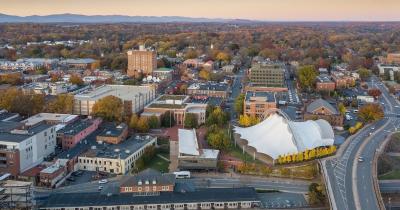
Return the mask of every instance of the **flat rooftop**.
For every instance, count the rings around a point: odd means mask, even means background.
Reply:
[[[87,89],[75,95],[74,98],[78,100],[97,100],[102,98],[106,96],[112,95],[120,98],[126,100],[131,100],[135,98],[136,97],[144,97],[144,94],[150,93],[149,92],[153,89],[149,86],[141,86],[121,85],[105,85],[92,89]]]
[[[71,121],[72,121],[78,117],[80,116],[76,115],[66,114],[48,113],[39,113],[21,122],[29,125],[33,125],[38,123],[42,121],[55,121],[61,123],[67,123]]]
[[[246,93],[245,99],[247,102],[254,101],[261,101],[270,102],[274,102],[276,101],[275,97],[275,93],[271,92],[257,92],[249,91],[247,92]]]
[[[124,159],[141,149],[143,146],[152,141],[156,139],[156,137],[150,136],[149,135],[145,136],[141,136],[137,135],[139,136],[133,136],[124,141],[119,144],[105,144],[105,143],[93,145],[84,153],[79,156],[88,157],[97,157],[102,158],[117,159],[119,158]]]
[[[89,127],[93,124],[93,121],[88,119],[83,120],[81,119],[67,125],[58,131],[58,132],[63,133],[66,135],[75,135]]]
[[[102,126],[106,128],[97,136],[117,137],[121,135],[123,131],[127,129],[127,125],[124,123],[122,123],[118,125],[115,123],[106,123],[102,124],[104,125]]]
[[[206,82],[208,83],[195,83],[191,85],[190,85],[188,89],[206,90],[219,91],[227,91],[228,87],[228,84],[224,83]]]
[[[17,143],[21,142],[30,137],[33,136],[38,133],[53,126],[54,125],[50,125],[43,123],[39,123],[34,126],[27,129],[22,129],[16,128],[9,131],[3,132],[0,131],[0,141],[9,142],[13,142]],[[15,122],[10,122],[13,123]]]
[[[318,81],[323,83],[327,83],[332,82],[332,81],[328,75],[321,75],[317,77]]]
[[[189,97],[190,96],[182,95],[162,95],[153,101],[153,102],[146,106],[146,108],[157,108],[176,109],[181,109],[186,107],[186,102],[188,101]]]

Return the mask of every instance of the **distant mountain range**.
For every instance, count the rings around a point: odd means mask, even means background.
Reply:
[[[74,14],[59,14],[40,16],[36,15],[28,16],[18,16],[2,14],[0,12],[0,23],[62,23],[162,23],[181,22],[198,23],[203,22],[210,23],[214,22],[227,23],[248,23],[257,22],[257,21],[241,19],[231,19],[209,18],[197,18],[174,16],[134,16],[112,15],[91,15],[93,16]]]

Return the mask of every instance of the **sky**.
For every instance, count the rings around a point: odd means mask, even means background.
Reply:
[[[400,0],[0,0],[0,13],[23,16],[34,15],[42,15],[67,13],[93,15],[164,16],[206,17],[209,18],[228,18],[273,21],[400,21]]]

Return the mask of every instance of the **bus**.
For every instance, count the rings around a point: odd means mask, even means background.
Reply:
[[[175,178],[178,179],[188,179],[192,176],[190,176],[190,172],[188,171],[180,171],[178,172],[174,172]]]

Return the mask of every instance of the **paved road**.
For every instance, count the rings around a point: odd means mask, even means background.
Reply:
[[[339,156],[322,161],[323,165],[326,170],[327,179],[328,179],[329,194],[334,209],[345,210],[361,209],[364,210],[372,210],[379,209],[373,185],[372,172],[372,161],[376,150],[381,144],[389,133],[393,132],[396,125],[400,125],[400,118],[389,115],[383,119],[366,127],[352,138],[347,141],[351,141]],[[398,104],[389,94],[385,88],[377,83],[375,78],[370,83],[370,87],[373,86],[379,88],[383,94],[380,101],[384,107],[386,113],[398,112],[395,109]],[[363,163],[357,160],[361,155],[364,159]]]

